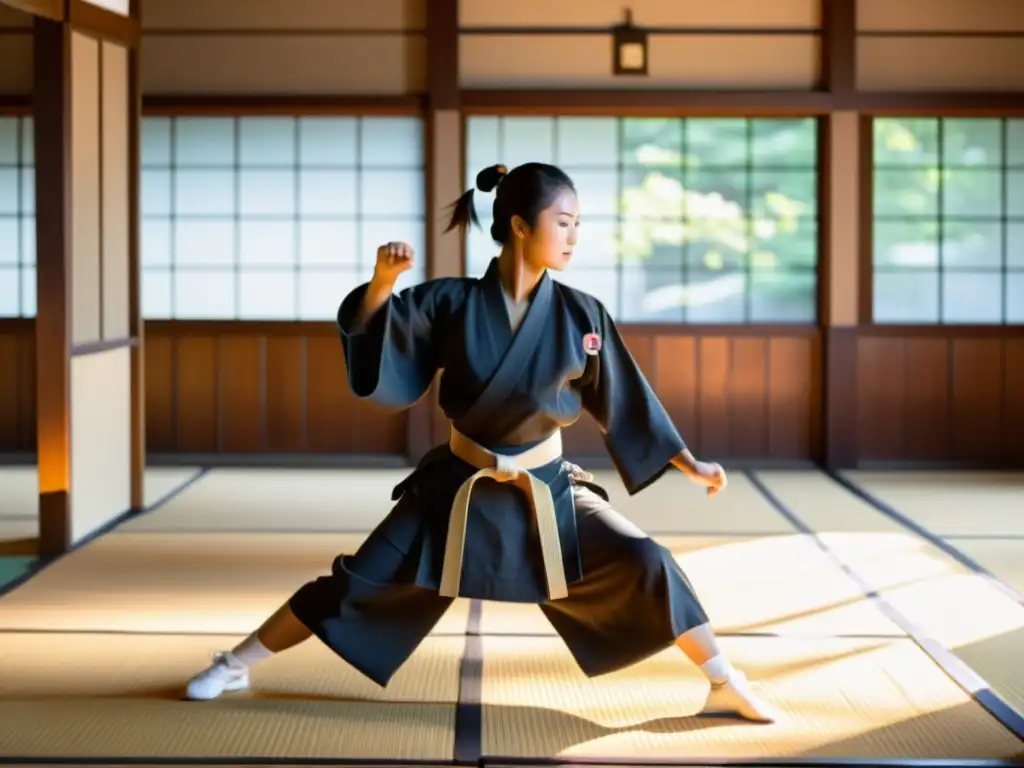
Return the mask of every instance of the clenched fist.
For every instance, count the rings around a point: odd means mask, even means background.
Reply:
[[[410,269],[414,263],[414,252],[411,246],[402,242],[390,242],[378,247],[375,271],[375,277],[392,285],[402,273]]]

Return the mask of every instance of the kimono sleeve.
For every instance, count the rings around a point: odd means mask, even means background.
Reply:
[[[357,325],[357,317],[368,283],[356,288],[343,301],[338,312],[337,322],[344,350],[349,386],[356,396],[388,409],[402,409],[410,407],[427,392],[439,367],[440,351],[437,341],[444,337],[438,325],[458,286],[453,280],[443,279],[422,283],[390,296],[385,304],[361,327]]]
[[[601,306],[597,331],[601,339],[601,349],[588,363],[582,390],[583,407],[598,422],[608,452],[628,492],[633,496],[661,477],[671,466],[671,460],[686,449],[686,445],[625,344],[614,322],[605,309]]]

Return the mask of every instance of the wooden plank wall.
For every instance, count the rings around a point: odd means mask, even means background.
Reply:
[[[331,326],[289,325],[257,327],[223,324],[150,323],[147,328],[147,431],[152,453],[211,453],[406,454],[407,414],[390,414],[355,401],[346,386],[341,346]],[[861,328],[857,342],[857,455],[860,465],[913,463],[1006,466],[1024,466],[1024,329],[891,329]],[[760,335],[752,328],[740,333],[695,336],[671,329],[661,333],[627,332],[627,342],[690,444],[703,456],[784,460],[817,458],[820,438],[820,341],[815,331]],[[23,321],[0,332],[0,453],[32,451],[35,444],[34,340],[31,321]],[[567,433],[567,450],[575,456],[590,458],[601,454],[600,438],[590,418],[585,418]],[[443,439],[443,426],[435,424],[436,438]]]
[[[339,338],[330,325],[294,324],[151,322],[146,328],[146,429],[150,453],[407,455],[408,413],[388,413],[355,399],[348,388]],[[702,455],[726,458],[793,460],[812,458],[818,438],[820,346],[815,328],[773,333],[756,328],[697,335],[669,327],[658,331],[626,331],[627,344],[689,443]],[[34,344],[31,322],[25,321],[18,330],[0,334],[0,453],[34,450]],[[600,463],[603,451],[597,427],[587,415],[566,436],[568,453]],[[445,426],[439,418],[434,422],[435,439],[443,441]]]
[[[862,330],[857,342],[857,456],[860,464],[947,463],[962,465],[1024,467],[1024,328],[987,328],[946,330],[942,328],[896,329],[869,327]]]
[[[354,400],[346,385],[341,346],[331,326],[272,324],[150,323],[147,327],[147,436],[151,453],[262,453],[406,455],[408,414],[389,414]],[[857,455],[859,464],[949,463],[1022,467],[1024,458],[1024,329],[895,329],[861,328],[857,342]],[[820,455],[820,341],[815,330],[760,334],[755,330],[697,336],[672,329],[658,333],[626,332],[627,343],[683,433],[699,454],[720,458],[777,460],[814,459]],[[32,451],[35,444],[34,338],[31,321],[21,321],[0,331],[0,453]],[[599,435],[589,416],[567,432],[567,450],[576,457],[597,459],[602,452]],[[435,423],[435,439],[443,439],[443,424]]]
[[[36,451],[36,365],[34,320],[2,320],[0,324],[0,454]]]

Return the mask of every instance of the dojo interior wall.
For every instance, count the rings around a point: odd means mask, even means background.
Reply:
[[[131,347],[123,343],[131,334],[129,308],[129,85],[128,52],[124,47],[76,32],[70,38],[71,96],[71,276],[70,441],[71,537],[77,542],[131,507]]]
[[[1024,333],[1020,326],[880,325],[870,320],[872,231],[870,123],[856,104],[821,118],[831,133],[831,151],[818,165],[822,181],[823,256],[829,251],[830,264],[820,277],[827,308],[815,325],[629,326],[623,330],[634,354],[697,451],[722,458],[819,459],[830,430],[857,461],[1024,463]],[[621,20],[622,4],[608,0],[573,0],[553,5],[530,0],[509,4],[465,0],[460,4],[459,83],[464,91],[489,92],[464,114],[558,115],[572,110],[571,89],[583,87],[612,92],[675,88],[723,92],[808,90],[823,78],[821,35],[805,31],[823,23],[819,0],[631,3],[635,22],[652,29],[649,78],[609,77],[610,36],[600,28]],[[347,95],[366,100],[361,114],[423,114],[417,101],[428,89],[425,1],[338,2],[251,0],[147,0],[143,5],[142,83],[149,115],[267,113],[260,100],[299,114],[325,114],[330,98]],[[346,389],[337,337],[329,322],[159,321],[146,323],[146,426],[149,451],[162,455],[215,454],[256,461],[268,454],[398,456],[444,432],[436,413],[389,414],[357,402]],[[858,0],[856,86],[895,94],[945,91],[1024,90],[1024,39],[1024,14],[1016,0]],[[0,324],[0,453],[35,449],[32,320],[2,320]],[[429,116],[435,163],[426,176],[433,214],[465,184],[463,122],[457,110]],[[0,8],[0,93],[23,97],[31,89],[31,39],[23,18]],[[459,274],[462,252],[434,229],[426,255],[428,274]],[[601,453],[597,432],[585,419],[566,438],[576,454]],[[525,106],[515,91],[526,88],[556,88],[567,100],[544,108]],[[688,114],[686,110],[632,107],[631,114]],[[626,111],[610,106],[592,111],[603,115]],[[946,114],[974,114],[954,106]]]

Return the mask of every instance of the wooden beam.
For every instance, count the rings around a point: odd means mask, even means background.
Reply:
[[[458,113],[460,102],[459,61],[458,0],[432,0],[426,26],[427,92],[424,99],[425,117],[425,210],[426,278],[431,279],[450,274],[440,263],[438,251],[434,246],[437,242],[441,223],[438,214],[444,202],[437,199],[438,175],[447,161],[438,157],[439,120],[439,113]],[[425,397],[408,411],[407,424],[407,450],[411,461],[418,461],[432,446],[439,410],[437,406],[437,387],[436,382]]]
[[[833,109],[850,109],[857,97],[857,30],[856,26],[857,0],[821,0],[821,12],[823,28],[821,51],[823,83],[825,88],[832,96]]]
[[[823,91],[636,91],[595,89],[579,91],[549,90],[522,90],[510,91],[470,90],[461,92],[460,105],[464,114],[564,114],[621,116],[728,115],[744,116],[823,115],[837,108],[833,95]],[[142,112],[146,116],[399,115],[423,114],[426,109],[427,95],[388,96],[325,96],[276,95],[258,96],[151,95],[142,97]],[[844,108],[876,116],[1024,116],[1024,92],[933,92],[858,92]],[[30,94],[0,94],[0,115],[27,115],[32,113],[33,99]]]
[[[116,43],[130,49],[138,49],[140,40],[140,27],[136,16],[124,16],[84,0],[67,0],[67,20],[76,31],[104,41]]]
[[[816,37],[821,34],[821,28],[816,26],[778,27],[753,27],[733,26],[711,27],[689,26],[659,26],[643,28],[649,36],[690,36],[694,37],[709,36],[717,37],[726,36],[771,38],[782,36],[801,36]],[[564,26],[544,26],[524,25],[522,26],[460,26],[457,31],[461,37],[478,36],[524,36],[537,37],[554,36],[593,37],[612,36],[616,25]]]
[[[71,286],[72,249],[71,245],[70,152],[71,72],[70,30],[63,22],[37,17],[34,21],[34,90],[35,98],[34,129],[36,153],[37,313],[35,324],[36,352],[38,473],[39,479],[40,553],[45,556],[59,555],[71,547],[71,424],[70,420]]]
[[[0,0],[0,2],[20,11],[28,13],[34,16],[55,21],[61,21],[64,19],[65,5],[65,0]]]
[[[155,95],[142,96],[142,109],[145,116],[266,116],[299,114],[320,116],[351,115],[413,115],[422,113],[425,107],[426,96],[414,94],[388,96],[360,95],[307,96],[291,94],[250,96],[246,95]]]
[[[140,71],[141,46],[128,50],[128,218],[128,292],[129,334],[137,341],[131,350],[130,369],[131,412],[130,454],[131,466],[131,508],[137,510],[145,508],[146,424],[145,391],[145,325],[142,317],[141,294],[141,238],[140,229],[141,207],[140,199],[141,185],[141,133],[142,105]],[[141,0],[131,0],[131,15],[137,26],[141,26]]]
[[[458,0],[433,0],[427,17],[426,36],[427,64],[427,88],[426,101],[430,110],[458,109],[460,102]]]
[[[861,114],[860,121],[858,163],[859,221],[858,326],[867,326],[873,324],[873,304],[874,288],[873,277],[874,247],[873,243],[874,227],[874,190],[873,186],[874,170],[873,122],[871,116]]]
[[[31,116],[33,109],[33,100],[31,94],[0,94],[0,116]]]
[[[862,113],[877,116],[916,116],[939,117],[972,116],[1007,116],[1024,115],[1024,91],[939,91],[931,92],[901,91],[859,91],[853,100],[853,107]]]
[[[591,115],[596,114],[614,115],[697,114],[773,115],[792,114],[810,115],[825,114],[831,109],[832,97],[827,92],[782,90],[768,91],[743,91],[588,89],[566,90],[559,89],[525,90],[465,90],[461,97],[463,111],[468,114],[488,114],[547,113]]]

